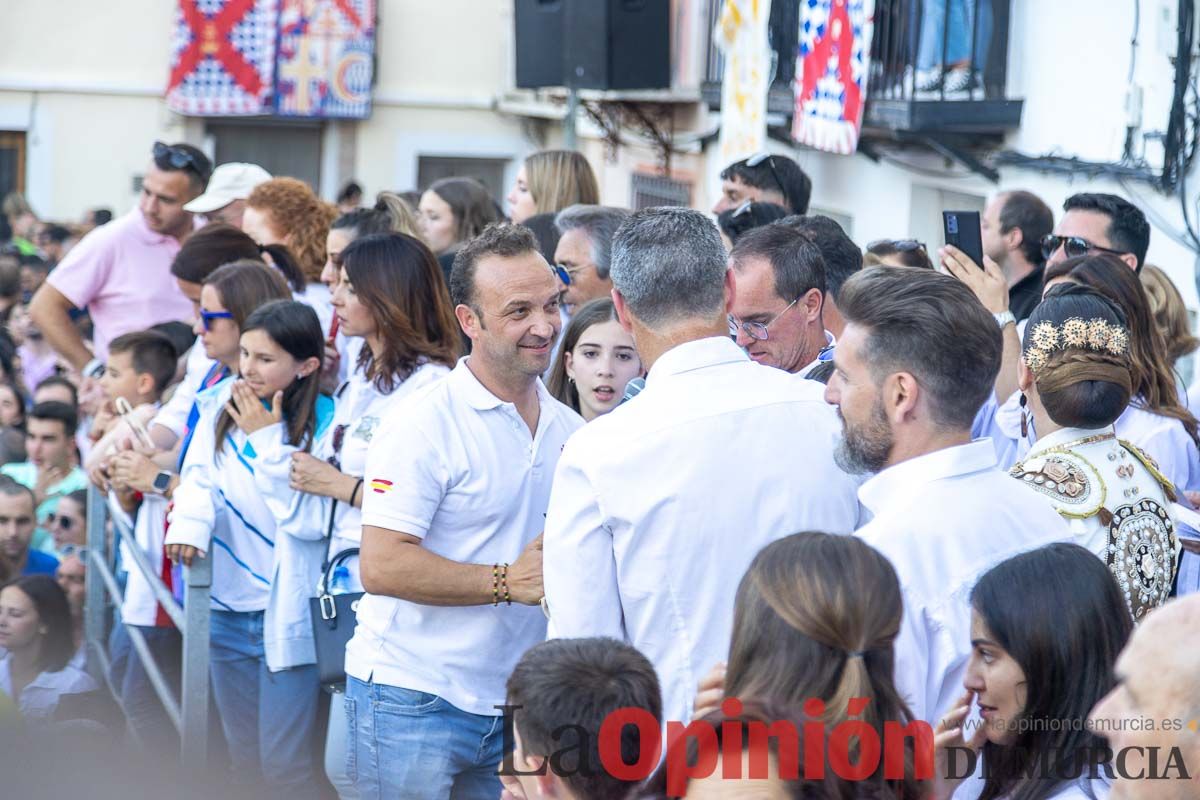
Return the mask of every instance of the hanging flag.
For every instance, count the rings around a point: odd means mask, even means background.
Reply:
[[[820,150],[842,154],[852,154],[856,151],[861,125],[866,88],[873,0],[803,0],[795,83],[795,107],[792,136],[796,141]]]
[[[768,34],[771,0],[725,0],[713,38],[724,54],[719,147],[722,165],[740,160],[765,149],[767,100],[771,70],[771,51]]]
[[[335,118],[365,118],[370,115],[373,72],[375,22],[375,0],[281,0],[279,24],[278,88],[276,101],[277,113],[283,116]]]
[[[171,50],[171,68],[165,100],[170,110],[189,115],[253,115],[269,113],[273,106],[275,47],[277,35],[277,0],[178,0]]]

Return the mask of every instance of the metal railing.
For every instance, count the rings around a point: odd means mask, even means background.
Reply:
[[[184,568],[184,604],[180,605],[152,567],[147,557],[137,544],[132,530],[124,520],[110,515],[104,494],[96,486],[88,486],[87,533],[88,563],[84,619],[89,671],[97,682],[107,682],[119,704],[119,693],[109,680],[110,667],[107,616],[111,606],[114,625],[124,625],[119,613],[123,595],[114,573],[119,542],[125,537],[129,545],[125,550],[133,560],[125,569],[137,569],[149,584],[155,597],[182,635],[182,670],[180,700],[157,664],[145,639],[136,626],[125,625],[132,648],[130,656],[139,658],[153,688],[180,737],[181,752],[190,768],[203,768],[207,760],[209,696],[209,656],[211,564],[208,557],[194,559],[191,566]],[[106,534],[106,523],[111,520],[113,529],[111,541]]]

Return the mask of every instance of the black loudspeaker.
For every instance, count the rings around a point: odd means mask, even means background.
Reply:
[[[670,27],[669,0],[516,0],[517,86],[523,88],[562,86],[597,90],[660,89],[670,87]]]
[[[564,8],[567,0],[515,0],[516,84],[517,88],[536,88],[565,85],[563,78],[563,60]]]

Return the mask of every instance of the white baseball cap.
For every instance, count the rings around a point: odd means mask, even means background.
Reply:
[[[256,164],[232,162],[219,165],[212,173],[205,192],[183,206],[186,211],[203,214],[218,210],[237,200],[246,200],[254,188],[272,178],[271,174]]]

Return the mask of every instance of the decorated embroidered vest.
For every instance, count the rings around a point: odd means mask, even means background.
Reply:
[[[1117,581],[1135,622],[1166,601],[1172,589],[1180,550],[1169,505],[1175,500],[1174,487],[1161,473],[1153,459],[1132,444],[1117,439],[1111,427],[1101,432],[1065,428],[1037,442],[1026,458],[1012,467],[1010,474],[1031,489],[1049,498],[1060,514],[1071,522],[1072,529],[1082,537],[1079,543],[1103,558]]]

